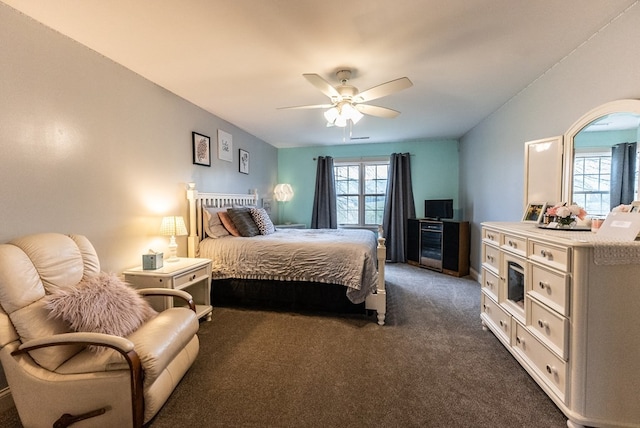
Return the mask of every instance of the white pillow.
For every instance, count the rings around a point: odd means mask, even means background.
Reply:
[[[226,211],[226,208],[203,207],[204,219],[204,230],[207,236],[214,238],[218,238],[230,235],[229,231],[225,228],[220,219],[217,213],[221,211]]]

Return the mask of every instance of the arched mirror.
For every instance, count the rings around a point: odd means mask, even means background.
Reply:
[[[638,143],[640,136],[640,100],[620,100],[605,104],[589,112],[579,119],[565,134],[563,190],[563,200],[573,202],[585,208],[591,216],[605,216],[614,207],[621,204],[628,204],[638,199],[639,178],[638,173]]]

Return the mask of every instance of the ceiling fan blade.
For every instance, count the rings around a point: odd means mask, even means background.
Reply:
[[[383,107],[376,106],[364,104],[356,104],[355,107],[357,110],[364,114],[384,118],[394,118],[396,117],[401,113],[395,110]]]
[[[317,74],[302,74],[307,80],[324,94],[330,98],[340,97],[339,92],[327,81]]]
[[[334,106],[333,104],[322,104],[320,105],[307,105],[299,106],[281,107],[277,108],[278,110],[285,109],[326,109],[330,108]]]
[[[354,102],[365,102],[386,96],[404,89],[411,87],[413,84],[406,76],[398,79],[387,82],[371,88],[358,94],[354,98]]]

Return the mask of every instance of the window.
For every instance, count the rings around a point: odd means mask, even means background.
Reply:
[[[336,162],[334,167],[337,202],[337,217],[339,225],[350,226],[372,226],[382,224],[383,218],[389,165],[388,160],[373,162]]]
[[[605,216],[610,210],[610,188],[611,156],[610,152],[592,152],[590,153],[576,153],[574,163],[573,202],[585,208],[586,212],[590,215],[594,215]]]

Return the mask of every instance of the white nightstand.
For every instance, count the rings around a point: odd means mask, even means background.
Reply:
[[[291,223],[289,224],[279,224],[275,225],[275,228],[278,229],[284,229],[288,228],[299,229],[305,229],[307,225],[303,224],[297,224]]]
[[[164,261],[163,267],[155,270],[143,270],[141,265],[123,272],[125,281],[136,289],[147,288],[167,288],[183,290],[192,295],[198,318],[207,317],[207,321],[211,320],[212,307],[210,303],[211,271],[211,260],[198,258],[181,258],[175,262]],[[170,297],[150,297],[149,299],[153,307],[157,310],[163,310],[174,306],[174,299]],[[176,300],[176,306],[180,304]]]

